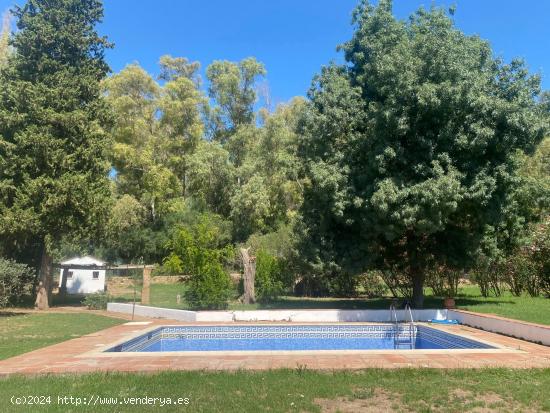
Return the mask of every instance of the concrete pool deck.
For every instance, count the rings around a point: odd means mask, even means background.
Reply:
[[[146,320],[142,318],[137,322],[123,324],[7,359],[0,362],[0,376],[19,374],[29,375],[104,372],[156,372],[170,370],[233,370],[244,369],[257,370],[283,368],[301,368],[327,370],[350,369],[419,367],[428,368],[473,368],[490,367],[535,368],[550,367],[550,347],[537,344],[461,325],[429,325],[434,328],[495,345],[497,349],[425,350],[377,350],[314,352],[264,352],[254,354],[231,352],[204,352],[191,355],[168,353],[102,353],[103,349],[157,327],[165,325],[197,325],[197,323],[186,323],[155,319]],[[219,325],[223,323],[210,323]]]

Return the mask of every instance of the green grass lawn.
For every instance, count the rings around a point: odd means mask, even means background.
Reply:
[[[125,322],[125,320],[84,313],[42,313],[0,312],[0,360],[87,334]]]
[[[494,314],[509,318],[550,325],[550,299],[542,297],[531,297],[527,295],[515,297],[505,290],[501,297],[482,297],[477,286],[462,286],[456,299],[457,308],[478,312]],[[229,310],[276,309],[328,309],[332,308],[343,309],[388,309],[392,299],[388,297],[371,299],[363,298],[346,299],[342,298],[309,298],[285,296],[269,303],[258,303],[251,305],[244,305],[235,300],[230,301]],[[151,289],[151,305],[160,307],[182,309],[191,309],[184,299],[185,285],[181,284],[152,284]],[[425,302],[425,308],[442,308],[442,298],[427,295]],[[176,298],[177,294],[181,294],[181,302],[177,305]],[[120,297],[119,301],[129,301],[130,297]]]
[[[163,372],[155,375],[133,374],[103,374],[0,378],[0,403],[2,412],[55,412],[74,411],[107,412],[189,411],[198,412],[249,412],[266,411],[277,412],[364,411],[369,408],[379,411],[456,412],[479,411],[489,412],[512,411],[550,411],[550,369],[513,370],[509,369],[457,370],[420,369],[317,372],[301,368],[293,370],[278,370],[259,372]],[[125,321],[86,313],[26,313],[0,312],[0,360],[9,357],[118,324]],[[531,312],[530,308],[535,306],[541,314],[548,309],[548,300],[523,297],[517,298],[506,295],[498,299],[483,300],[474,287],[464,287],[458,300],[459,304],[475,311],[498,312],[504,315],[550,322],[544,315]],[[387,308],[388,300],[305,299],[284,297],[267,308]],[[175,295],[183,292],[183,285],[159,285],[152,285],[152,304],[176,307]],[[133,396],[135,403],[142,403],[145,396],[167,399],[189,398],[189,406],[173,405],[156,406],[139,404],[126,404]],[[71,397],[81,403],[90,397],[117,398],[117,405],[74,405],[60,404],[58,397]],[[47,405],[12,405],[12,397],[29,396],[51,396]],[[428,297],[429,306],[439,303],[441,299]]]
[[[372,369],[356,372],[318,372],[301,369],[258,372],[166,372],[154,375],[128,374],[97,374],[78,376],[48,376],[35,378],[15,377],[0,380],[0,402],[5,412],[51,412],[72,411],[105,412],[119,411],[144,412],[154,411],[171,412],[189,411],[196,412],[283,412],[300,411],[304,412],[335,411],[349,412],[368,411],[464,412],[469,411],[497,412],[504,411],[550,411],[550,399],[547,392],[550,387],[550,369],[519,370],[499,369],[473,370],[440,370],[406,369],[393,371]],[[124,397],[190,398],[187,406],[166,405],[162,407],[141,405],[93,406],[70,406],[58,404],[58,396],[89,398],[93,396],[117,398],[117,402],[124,403]],[[10,403],[11,396],[51,395],[51,404],[42,406],[15,406]]]
[[[531,297],[525,294],[520,297],[514,297],[510,292],[506,291],[499,297],[482,297],[477,286],[468,286],[460,289],[459,295],[456,299],[457,306],[462,309],[483,313],[490,313],[505,317],[537,323],[550,325],[550,299],[543,297]]]

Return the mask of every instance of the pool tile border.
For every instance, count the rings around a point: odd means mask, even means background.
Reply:
[[[0,362],[0,376],[17,374],[32,375],[100,372],[157,372],[167,370],[218,370],[294,368],[303,368],[324,370],[416,367],[439,368],[461,368],[504,367],[517,368],[550,367],[550,347],[540,345],[461,325],[451,326],[429,325],[434,328],[498,346],[497,349],[414,350],[374,350],[313,352],[309,351],[301,352],[292,351],[281,353],[272,352],[247,354],[235,351],[218,354],[207,352],[186,355],[166,353],[136,356],[136,353],[100,353],[106,347],[166,324],[167,320],[153,320],[149,326],[128,326],[120,325],[81,337],[14,357]],[[190,323],[167,322],[173,325],[197,325]]]

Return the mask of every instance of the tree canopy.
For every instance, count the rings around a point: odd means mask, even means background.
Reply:
[[[101,21],[104,12],[99,0],[29,0],[23,7],[16,6],[12,12],[17,21],[17,30],[10,42],[14,50],[2,71],[2,89],[0,93],[0,237],[4,248],[19,248],[33,244],[38,245],[42,255],[41,282],[37,304],[42,307],[49,305],[44,288],[51,276],[51,254],[62,236],[88,237],[101,228],[104,223],[110,196],[108,178],[109,164],[106,157],[109,140],[104,128],[110,116],[101,94],[100,82],[109,70],[104,58],[104,52],[111,44],[96,32],[95,25]]]
[[[382,0],[375,7],[363,1],[354,12],[355,31],[351,40],[339,47],[345,53],[346,65],[328,65],[316,79],[309,93],[311,102],[304,125],[300,152],[310,184],[306,187],[304,197],[301,247],[308,257],[310,272],[357,274],[370,267],[406,273],[413,283],[414,304],[422,306],[422,290],[426,269],[435,264],[461,269],[467,268],[486,239],[500,229],[505,221],[525,221],[521,210],[508,208],[518,183],[517,153],[531,153],[547,131],[547,119],[537,99],[541,91],[539,77],[530,75],[523,62],[515,60],[508,64],[494,56],[488,43],[475,36],[468,36],[456,28],[451,17],[440,8],[420,9],[407,21],[397,20],[392,13],[392,1]]]
[[[155,76],[135,62],[110,75],[104,54],[111,44],[96,31],[104,13],[101,0],[30,0],[12,11],[18,30],[12,34],[5,18],[0,36],[0,255],[41,268],[38,304],[44,308],[51,285],[52,256],[73,253],[94,253],[109,261],[161,263],[160,272],[189,272],[192,287],[188,298],[198,307],[224,308],[230,295],[229,267],[236,271],[234,252],[241,246],[259,254],[259,293],[269,300],[281,293],[349,295],[357,293],[357,283],[379,286],[383,278],[392,291],[406,292],[421,307],[425,280],[457,278],[474,269],[512,268],[511,273],[536,268],[534,279],[547,270],[548,220],[550,204],[549,157],[550,95],[521,59],[506,62],[494,54],[488,41],[462,33],[455,25],[452,10],[419,8],[407,21],[394,17],[391,0],[361,1],[353,14],[353,36],[338,48],[345,61],[324,66],[314,78],[308,95],[270,106],[264,65],[252,56],[238,61],[215,60],[206,67],[202,83],[200,63],[181,56],[161,55]],[[550,275],[544,283],[532,289],[532,280],[511,280],[514,292],[548,290]]]

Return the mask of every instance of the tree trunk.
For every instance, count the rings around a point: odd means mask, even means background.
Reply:
[[[255,257],[249,255],[250,248],[241,248],[240,252],[243,264],[244,272],[243,280],[244,282],[244,288],[243,303],[247,304],[251,304],[255,302],[255,290],[254,286],[255,280],[255,272],[256,268]]]
[[[423,308],[424,300],[424,294],[423,290],[425,275],[423,270],[419,268],[411,269],[411,275],[413,287],[413,295],[412,299],[414,308]]]
[[[42,254],[40,267],[39,274],[39,282],[36,300],[35,303],[35,307],[40,310],[44,310],[48,309],[51,303],[51,299],[53,279],[52,268],[53,264],[53,260],[48,251],[47,252],[47,247],[44,247]]]

